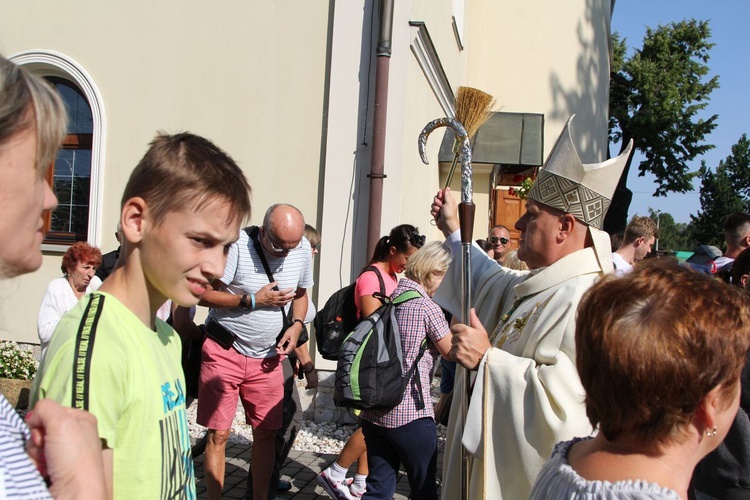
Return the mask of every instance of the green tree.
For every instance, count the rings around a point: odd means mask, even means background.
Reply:
[[[671,252],[682,250],[691,251],[696,245],[693,240],[686,223],[677,223],[671,214],[666,212],[658,212],[652,208],[649,208],[649,217],[656,222],[659,228],[659,250]]]
[[[725,159],[724,164],[729,173],[732,184],[736,189],[739,195],[743,198],[746,211],[750,209],[750,140],[748,140],[747,134],[743,134],[738,141],[731,149],[731,155]]]
[[[646,157],[638,166],[640,176],[650,172],[655,175],[657,184],[654,195],[663,197],[669,192],[686,192],[692,190],[692,180],[699,173],[690,171],[688,163],[714,146],[704,142],[705,136],[715,129],[717,114],[703,120],[697,114],[706,108],[712,91],[719,86],[717,75],[707,79],[709,52],[714,45],[708,41],[711,32],[707,21],[685,20],[658,26],[655,30],[648,27],[641,47],[628,59],[626,40],[620,38],[616,32],[613,36],[613,63],[610,84],[610,104],[609,135],[611,144],[620,144],[619,154],[623,152],[630,140],[634,140],[634,147],[623,173],[605,222],[605,229],[611,232],[621,231],[625,227],[632,193],[627,187],[627,179],[635,149]]]
[[[715,170],[708,168],[705,162],[701,162],[700,177],[701,181],[700,196],[701,208],[696,216],[691,214],[693,238],[701,243],[712,244],[720,247],[724,246],[723,223],[726,216],[733,212],[750,209],[750,142],[744,133],[731,149],[731,154],[719,163]]]

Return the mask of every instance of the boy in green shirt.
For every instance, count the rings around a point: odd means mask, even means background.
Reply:
[[[96,293],[86,296],[60,322],[42,362],[32,392],[32,402],[45,398],[92,412],[98,420],[107,484],[114,498],[196,498],[195,484],[185,409],[185,383],[181,365],[181,341],[173,329],[154,315],[167,298],[184,307],[195,306],[212,281],[222,276],[229,246],[237,239],[241,226],[250,215],[249,184],[234,160],[210,142],[190,133],[158,136],[131,175],[122,198],[120,222],[123,240],[119,264]]]

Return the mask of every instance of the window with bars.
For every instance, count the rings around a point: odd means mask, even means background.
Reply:
[[[61,95],[68,114],[68,124],[67,133],[55,161],[54,168],[50,169],[48,179],[58,198],[58,207],[48,216],[45,243],[58,244],[70,244],[77,241],[87,241],[88,230],[92,156],[93,120],[91,108],[80,89],[70,81],[57,77],[47,77]]]

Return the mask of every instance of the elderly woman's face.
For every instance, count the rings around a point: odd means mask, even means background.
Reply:
[[[79,292],[85,292],[96,271],[97,266],[92,263],[84,262],[76,262],[74,268],[68,270],[68,281],[73,289]]]
[[[34,271],[39,268],[42,262],[42,256],[40,247],[43,237],[43,224],[42,213],[56,208],[57,200],[50,187],[39,171],[35,167],[37,141],[35,125],[11,137],[6,143],[0,145],[0,204],[4,212],[0,220],[0,232],[3,236],[3,241],[0,245],[0,277],[7,278]]]

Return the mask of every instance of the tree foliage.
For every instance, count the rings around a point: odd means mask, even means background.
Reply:
[[[696,215],[691,215],[691,231],[694,239],[701,243],[710,244],[720,247],[724,247],[723,220],[732,212],[750,209],[750,142],[744,133],[731,149],[731,154],[719,163],[715,170],[710,169],[703,161],[699,173],[701,181],[700,194],[701,208]]]
[[[732,146],[730,155],[724,160],[723,164],[729,174],[730,180],[737,191],[738,195],[743,198],[744,208],[747,211],[750,207],[750,140],[748,139],[747,134],[743,134],[735,145]]]
[[[621,39],[617,33],[613,34],[613,62],[610,84],[609,133],[610,143],[620,143],[619,153],[623,152],[630,140],[634,140],[634,149],[639,151],[646,157],[638,166],[640,176],[650,171],[656,178],[655,196],[665,196],[669,192],[686,192],[693,189],[692,180],[699,173],[690,171],[689,163],[713,147],[705,142],[705,138],[716,126],[717,114],[704,119],[697,115],[707,107],[711,92],[719,86],[718,75],[708,78],[709,68],[707,64],[712,43],[708,42],[711,32],[707,21],[685,20],[659,26],[655,29],[647,28],[642,47],[627,58],[627,39]],[[633,154],[632,152],[624,171],[605,227],[609,230],[621,230],[626,223],[627,212],[632,196],[626,185]]]
[[[658,245],[660,251],[674,252],[680,250],[692,251],[696,245],[689,230],[687,223],[677,223],[671,214],[666,212],[659,212],[649,207],[649,217],[656,222],[659,228],[659,238]]]

